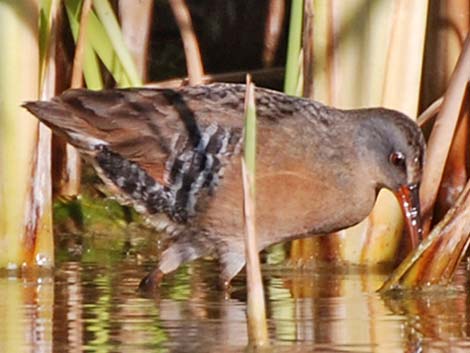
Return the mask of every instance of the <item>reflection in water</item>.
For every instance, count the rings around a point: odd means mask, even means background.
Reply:
[[[84,350],[102,352],[232,352],[244,351],[247,342],[245,311],[245,288],[243,275],[236,279],[229,297],[217,287],[216,264],[208,261],[199,261],[166,278],[157,295],[151,298],[143,297],[136,289],[141,278],[149,268],[141,263],[141,255],[132,250],[112,249],[97,256],[84,256],[80,259],[71,259],[64,255],[53,275],[38,275],[19,280],[13,273],[0,273],[0,352],[80,352]],[[334,351],[349,352],[464,352],[470,349],[468,315],[470,306],[467,292],[467,271],[462,266],[451,289],[434,288],[422,293],[395,293],[382,297],[374,293],[386,276],[379,273],[369,273],[356,269],[321,269],[299,270],[273,267],[264,269],[270,332],[274,352]]]
[[[54,283],[50,276],[39,277],[35,279],[29,278],[24,280],[16,278],[15,274],[2,273],[0,277],[0,352],[51,352],[53,344],[52,342],[53,332],[52,328],[54,301]]]

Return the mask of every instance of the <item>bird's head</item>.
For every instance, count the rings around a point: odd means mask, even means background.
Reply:
[[[404,214],[413,247],[417,245],[418,240],[421,239],[421,230],[419,196],[419,186],[421,179],[425,149],[425,142],[422,132],[415,122],[400,112],[381,108],[359,110],[358,118],[362,120],[359,125],[358,134],[360,142],[359,152],[367,155],[376,162],[370,166],[371,179],[374,183],[377,191],[384,187],[390,190],[397,196]]]

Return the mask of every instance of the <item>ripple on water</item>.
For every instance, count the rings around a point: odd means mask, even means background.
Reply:
[[[229,294],[218,288],[217,264],[211,261],[203,260],[182,268],[176,273],[166,277],[161,287],[153,296],[142,296],[137,289],[140,280],[152,266],[129,252],[113,253],[98,262],[97,258],[78,260],[61,259],[54,274],[21,279],[9,272],[0,275],[0,315],[3,319],[0,328],[0,352],[33,351],[37,352],[81,350],[111,352],[236,352],[245,350],[247,342],[245,279],[243,274],[236,278]],[[401,295],[393,298],[380,296],[374,292],[384,279],[384,274],[355,271],[336,271],[320,269],[300,270],[271,266],[264,269],[265,294],[268,312],[268,323],[273,352],[339,351],[344,352],[394,352],[428,350],[445,351],[450,347],[464,351],[469,349],[468,301],[466,288],[467,270],[462,266],[451,289],[434,290],[420,295]]]

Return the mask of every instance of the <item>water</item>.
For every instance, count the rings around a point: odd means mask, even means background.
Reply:
[[[245,278],[243,274],[237,277],[229,294],[217,287],[217,264],[209,260],[198,261],[167,277],[156,296],[143,296],[136,289],[141,278],[150,269],[157,250],[151,238],[125,237],[114,242],[97,234],[84,237],[62,237],[55,273],[29,274],[19,279],[14,271],[0,274],[0,352],[239,352],[246,351],[247,344]],[[313,350],[323,352],[470,352],[468,272],[464,265],[460,267],[453,286],[449,288],[431,288],[423,293],[398,293],[383,297],[374,292],[387,276],[383,273],[354,269],[320,267],[301,270],[284,266],[264,266],[263,272],[268,310],[271,352],[309,352]]]

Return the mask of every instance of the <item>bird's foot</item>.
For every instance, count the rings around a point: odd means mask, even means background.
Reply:
[[[231,280],[228,280],[224,278],[220,278],[219,282],[218,283],[218,290],[219,290],[223,293],[224,299],[228,300],[229,299],[231,298],[232,290],[233,292],[233,287],[231,283]]]
[[[156,268],[144,277],[141,281],[139,285],[139,290],[144,293],[153,293],[160,285],[163,278],[164,274],[159,268]]]

